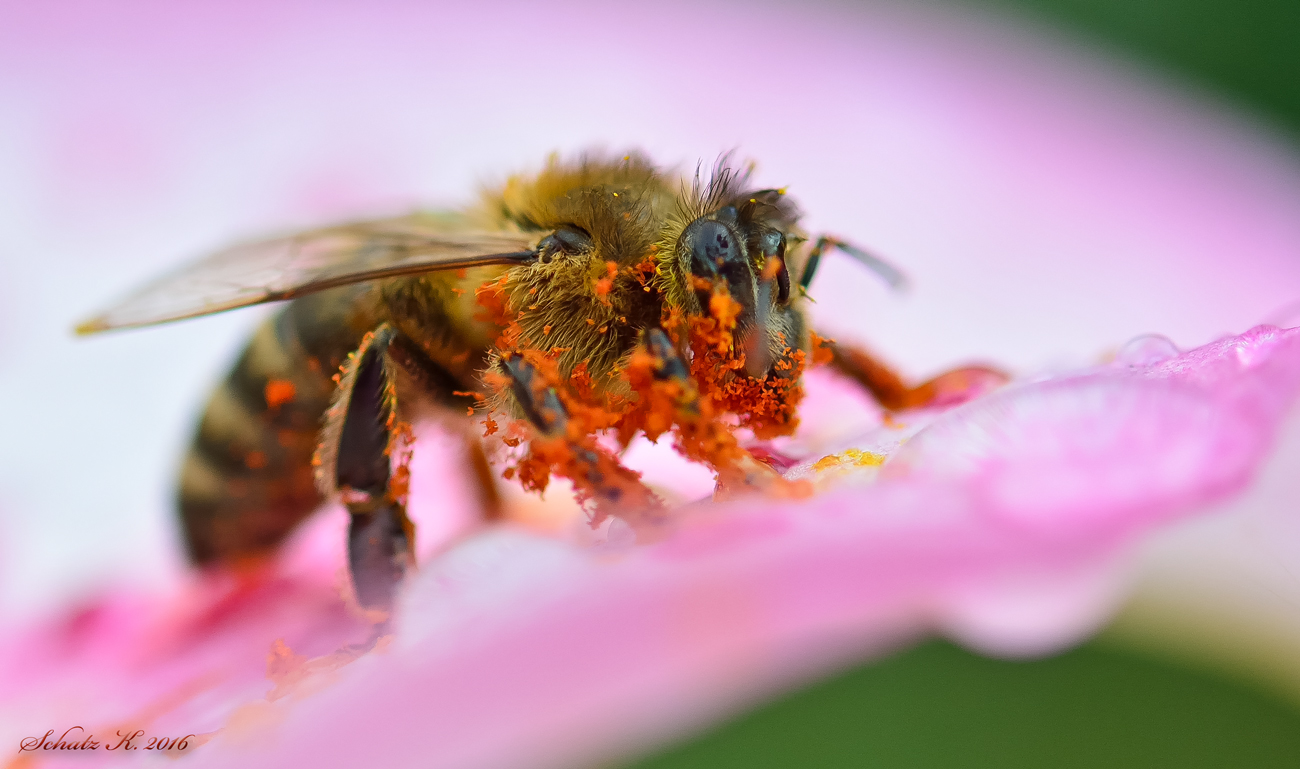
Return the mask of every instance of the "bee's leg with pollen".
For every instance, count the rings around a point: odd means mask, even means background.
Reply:
[[[724,496],[739,489],[762,491],[770,489],[783,481],[777,472],[757,459],[736,442],[729,427],[710,417],[709,410],[702,402],[699,389],[689,372],[689,367],[662,329],[652,328],[646,332],[643,346],[652,359],[653,376],[657,383],[672,385],[675,424],[678,429],[678,448],[687,458],[709,464],[718,472],[718,495]]]
[[[464,435],[463,442],[465,457],[470,475],[474,479],[482,520],[486,522],[495,522],[504,519],[504,507],[497,485],[496,477],[486,452],[480,439],[472,429],[467,429]]]
[[[530,443],[530,453],[548,465],[558,474],[568,478],[573,482],[580,499],[590,500],[595,506],[594,524],[615,513],[634,525],[658,519],[656,514],[662,507],[662,501],[640,481],[639,474],[623,466],[618,459],[597,444],[590,432],[572,424],[570,414],[557,391],[521,353],[511,353],[502,356],[502,367],[509,380],[511,391],[525,416],[539,434]]]
[[[917,386],[909,386],[896,372],[864,350],[849,345],[830,343],[832,368],[860,383],[882,407],[890,411],[929,406],[951,405],[968,400],[1008,382],[1009,376],[998,370],[981,366],[966,367],[947,372]],[[817,239],[806,261],[799,283],[800,292],[807,292],[824,253],[831,249],[838,249],[877,274],[893,288],[902,288],[908,282],[902,272],[879,257],[857,246],[835,237],[824,235]]]
[[[348,558],[356,597],[362,608],[384,611],[391,609],[395,588],[413,563],[413,529],[405,510],[405,481],[394,482],[391,456],[397,437],[396,400],[388,351],[396,333],[386,325],[367,335],[344,369],[338,396],[329,413],[321,450],[320,471],[333,477],[322,477],[322,486],[336,488],[349,511]]]
[[[392,340],[386,352],[387,361],[394,365],[399,391],[403,393],[402,408],[432,407],[432,412],[426,411],[423,415],[438,420],[446,428],[455,431],[454,422],[444,417],[464,414],[467,406],[473,407],[480,396],[464,391],[465,386],[421,349],[408,335],[398,333]],[[480,515],[484,521],[496,521],[503,517],[502,503],[493,471],[480,439],[472,424],[466,421],[459,429],[463,447],[464,472],[474,483]]]
[[[839,343],[829,343],[832,355],[830,364],[833,369],[857,382],[871,393],[872,397],[884,408],[891,411],[930,406],[954,405],[969,400],[1006,383],[1010,379],[1006,373],[987,367],[974,366],[955,369],[915,386],[910,386],[891,368],[861,348]]]

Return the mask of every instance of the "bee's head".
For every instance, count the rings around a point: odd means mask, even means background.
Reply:
[[[746,353],[745,371],[751,376],[760,377],[767,374],[774,360],[770,325],[774,314],[783,314],[791,300],[791,282],[786,263],[787,229],[794,224],[789,204],[783,204],[781,191],[764,190],[740,195],[738,199],[694,219],[680,232],[675,249],[677,266],[689,288],[681,295],[683,307],[690,314],[707,314],[710,310],[710,297],[717,288],[724,288],[739,308],[736,324],[736,342]]]

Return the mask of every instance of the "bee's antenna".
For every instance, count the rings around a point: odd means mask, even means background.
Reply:
[[[895,291],[904,291],[908,286],[907,277],[902,271],[883,259],[857,246],[832,236],[823,236],[818,238],[811,252],[799,282],[800,288],[806,291],[814,277],[822,255],[828,248],[835,248],[847,254],[878,275]]]

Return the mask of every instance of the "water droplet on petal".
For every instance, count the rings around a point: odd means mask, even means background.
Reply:
[[[636,532],[627,522],[620,518],[611,518],[606,533],[605,544],[617,547],[629,547],[636,543]]]
[[[1177,356],[1180,352],[1176,345],[1167,337],[1157,334],[1150,334],[1137,337],[1126,343],[1117,353],[1115,357],[1115,364],[1122,367],[1135,368],[1141,368],[1154,365]]]

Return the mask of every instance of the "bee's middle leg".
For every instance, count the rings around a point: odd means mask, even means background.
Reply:
[[[489,459],[471,421],[463,419],[451,420],[445,417],[464,413],[465,408],[476,403],[473,394],[465,391],[466,387],[435,361],[406,335],[397,334],[389,345],[386,355],[399,377],[400,388],[404,393],[417,394],[426,407],[432,406],[433,411],[424,414],[438,420],[443,427],[459,433],[462,446],[462,468],[465,475],[473,484],[481,517],[484,522],[498,521],[503,518],[503,505]],[[416,396],[404,399],[403,408],[419,406]]]
[[[873,355],[858,347],[839,343],[831,343],[832,358],[830,364],[833,369],[859,383],[884,408],[891,411],[930,406],[954,405],[968,400],[1003,384],[1009,380],[1009,376],[1003,372],[985,366],[972,366],[951,370],[918,385],[911,386],[896,372]]]

